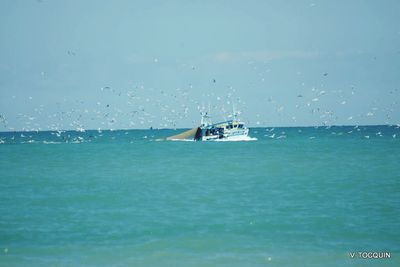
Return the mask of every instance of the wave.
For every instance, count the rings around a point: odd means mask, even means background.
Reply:
[[[244,136],[234,136],[230,137],[221,139],[210,140],[210,141],[219,142],[230,142],[247,141],[257,141],[258,139],[254,137]]]
[[[47,141],[43,141],[43,144],[62,144],[63,142],[48,141]]]

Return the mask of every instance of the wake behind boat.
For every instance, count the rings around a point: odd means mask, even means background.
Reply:
[[[171,136],[166,139],[169,140],[183,140],[206,141],[246,141],[257,140],[256,138],[252,138],[248,136],[249,130],[245,125],[246,124],[238,119],[238,114],[236,113],[233,114],[233,119],[213,124],[210,117],[207,112],[202,112],[201,125],[190,130],[177,135]]]

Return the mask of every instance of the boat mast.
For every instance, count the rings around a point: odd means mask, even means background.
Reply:
[[[232,103],[232,108],[233,112],[232,116],[233,114],[233,121],[238,121],[238,112],[236,112],[236,108],[235,103]]]
[[[204,111],[200,112],[201,116],[201,126],[203,127],[207,126],[211,124],[210,119],[210,115],[209,117],[207,112],[202,112]]]

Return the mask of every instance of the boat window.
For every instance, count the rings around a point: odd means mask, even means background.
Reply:
[[[240,124],[239,123],[238,128],[243,128],[243,124]]]
[[[237,128],[239,126],[235,124],[234,127],[235,128]]]

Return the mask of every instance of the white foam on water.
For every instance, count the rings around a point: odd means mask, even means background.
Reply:
[[[27,140],[29,141],[24,141],[20,142],[23,144],[32,143],[39,143],[37,141],[33,140]]]
[[[166,141],[174,141],[189,142],[195,142],[195,140],[193,139],[170,139]]]
[[[244,136],[234,136],[230,137],[221,139],[210,140],[210,141],[221,142],[229,142],[246,141],[257,141],[258,139],[254,137]]]
[[[62,142],[48,141],[43,141],[43,144],[61,144]]]
[[[257,141],[258,139],[254,137],[244,136],[233,136],[231,137],[219,139],[208,140],[198,141],[201,142],[229,142],[248,141]],[[170,139],[166,141],[171,141],[188,142],[197,142],[196,140],[192,139]],[[164,140],[158,139],[155,140],[158,141],[162,141]]]
[[[74,144],[79,144],[84,143],[84,141],[76,140],[72,140],[74,141],[70,141],[69,143]]]

